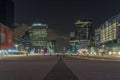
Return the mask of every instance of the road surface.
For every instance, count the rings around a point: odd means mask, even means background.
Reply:
[[[56,63],[58,60],[59,59],[55,57],[45,56],[27,56],[29,57],[24,56],[22,57],[13,57],[7,58],[0,60],[0,80],[43,80],[43,79],[46,75]]]
[[[91,60],[90,58],[90,61],[87,57],[87,60],[85,57],[85,60],[82,56],[82,58],[65,58],[64,61],[67,65],[79,79],[80,80],[120,80],[120,62],[115,60],[116,61],[109,60],[105,58],[104,60],[100,60],[100,58],[98,58],[98,61],[96,58]]]
[[[105,60],[96,60],[96,58],[92,60],[81,58],[70,57],[68,56],[60,58],[60,57],[55,56],[51,55],[53,56],[28,56],[16,57],[12,57],[8,58],[0,59],[0,80],[120,80],[120,63],[119,61]]]

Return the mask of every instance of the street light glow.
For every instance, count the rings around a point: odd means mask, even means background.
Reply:
[[[40,26],[43,25],[39,23],[35,23],[31,26]]]

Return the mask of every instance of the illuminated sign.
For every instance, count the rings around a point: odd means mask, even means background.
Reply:
[[[40,26],[43,25],[39,23],[35,23],[31,26]]]
[[[9,28],[0,26],[0,48],[6,49],[9,48],[13,47],[13,33]]]

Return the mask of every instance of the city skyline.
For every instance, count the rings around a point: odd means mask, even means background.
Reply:
[[[84,20],[91,20],[93,23],[94,28],[98,27],[106,20],[110,18],[110,17],[115,15],[119,13],[119,0],[111,1],[105,0],[107,1],[101,0],[98,1],[94,0],[90,1],[88,0],[70,1],[69,2],[61,0],[62,1],[52,1],[44,0],[46,1],[34,0],[30,0],[29,2],[26,0],[14,0],[15,4],[15,22],[18,23],[23,23],[32,24],[34,22],[42,22],[48,24],[49,28],[52,28],[58,31],[59,32],[69,35],[69,32],[72,30],[77,19]]]

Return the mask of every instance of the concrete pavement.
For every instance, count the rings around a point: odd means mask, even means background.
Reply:
[[[81,58],[66,57],[64,60],[65,63],[72,71],[79,79],[80,80],[120,80],[120,75],[119,77],[120,73],[120,67],[119,69],[120,65],[120,62],[118,61],[111,61],[101,60],[103,61],[99,60],[92,60]]]
[[[79,80],[74,74],[66,65],[63,61],[62,58],[62,56],[60,56],[60,58],[58,62],[57,61],[57,65],[56,63],[51,70],[44,79],[45,80]]]
[[[56,57],[58,56],[43,56],[45,55],[41,56],[37,55],[26,56],[20,55],[22,56],[14,55],[6,55],[8,56],[4,56],[0,61],[0,80],[78,80],[78,79],[74,74],[63,61],[63,58],[65,57],[60,56]]]
[[[120,68],[119,70],[120,65],[118,61],[116,62],[112,61],[106,62],[105,60],[101,61],[93,60],[88,60],[91,58],[99,59],[99,58],[103,56],[82,56],[81,56],[82,58],[81,59],[79,55],[77,59],[76,56],[68,57],[70,56],[63,57],[59,59],[59,57],[55,56],[42,56],[40,55],[20,56],[17,55],[17,58],[14,54],[14,56],[4,56],[4,58],[0,60],[0,80],[120,80],[120,75],[119,77],[120,72]],[[85,59],[85,58],[89,58],[89,59]],[[104,56],[104,57],[108,57],[106,56]]]
[[[69,57],[71,57],[84,59],[91,60],[100,60],[105,61],[103,60],[108,61],[120,61],[120,56],[116,55],[111,55],[113,56],[109,55],[102,55],[104,56],[100,55],[92,55],[88,54],[90,55],[73,55]]]
[[[7,57],[5,58],[0,60],[0,80],[43,80],[43,79],[46,75],[56,63],[58,60],[59,59],[55,56],[21,56],[17,57]]]

